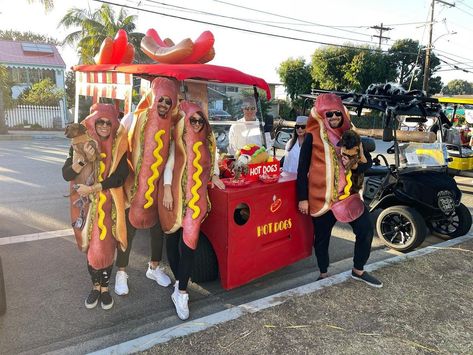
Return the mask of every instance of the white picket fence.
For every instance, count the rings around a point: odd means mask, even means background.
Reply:
[[[64,112],[60,106],[39,106],[19,105],[15,108],[6,110],[6,126],[11,127],[38,124],[43,128],[64,128],[66,120],[64,116]]]

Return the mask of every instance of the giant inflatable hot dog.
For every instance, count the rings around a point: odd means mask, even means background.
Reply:
[[[152,83],[150,91],[141,100],[134,115],[134,119],[129,132],[130,158],[134,172],[127,179],[126,188],[128,200],[130,204],[129,219],[131,224],[138,229],[150,228],[158,222],[158,183],[163,173],[169,151],[171,128],[174,116],[178,114],[177,105],[177,86],[173,80],[165,78],[156,78]],[[163,106],[171,99],[171,105]]]
[[[192,249],[196,250],[200,229],[200,225],[210,210],[210,203],[208,197],[207,186],[212,175],[215,147],[215,140],[209,124],[202,111],[198,105],[184,101],[179,104],[186,117],[176,124],[173,137],[175,142],[175,158],[172,185],[180,187],[173,190],[174,210],[170,212],[160,205],[160,219],[163,230],[167,233],[175,232],[182,224],[183,232],[183,239],[186,245]],[[190,123],[190,117],[198,111],[204,119],[203,129],[195,133]]]
[[[125,198],[123,186],[102,191],[89,195],[90,203],[83,225],[82,230],[74,228],[75,233],[79,232],[83,242],[89,241],[87,254],[88,264],[97,270],[109,267],[113,262],[117,241],[123,251],[127,246],[127,239],[124,209]],[[100,155],[100,160],[96,170],[96,182],[101,182],[115,171],[121,159],[127,153],[127,138],[125,130],[118,121],[118,113],[113,105],[107,104],[94,104],[91,108],[91,114],[82,122],[86,127],[89,134],[98,144],[98,148]],[[96,120],[101,118],[109,119],[112,123],[110,136],[105,140],[100,139],[95,129]],[[76,209],[80,206],[76,204],[71,206],[71,209]],[[71,183],[71,194],[76,193]]]

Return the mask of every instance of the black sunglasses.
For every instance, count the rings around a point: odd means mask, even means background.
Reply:
[[[342,112],[340,111],[327,111],[325,114],[327,118],[330,118],[334,116],[332,115],[338,116],[336,117],[340,117],[342,116]]]
[[[106,125],[110,127],[112,126],[112,122],[108,120],[105,120],[99,119],[96,121],[96,125],[102,125],[100,126]]]
[[[298,129],[305,129],[306,127],[306,125],[295,125],[295,129],[297,130]]]
[[[158,101],[160,103],[162,103],[164,101],[166,105],[167,105],[171,106],[172,104],[172,100],[167,98],[161,97],[160,97]]]
[[[200,119],[190,118],[190,121],[191,125],[195,125],[198,124],[202,125],[204,124],[204,120],[202,119]]]

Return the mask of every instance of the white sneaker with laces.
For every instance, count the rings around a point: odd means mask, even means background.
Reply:
[[[171,280],[168,275],[164,273],[164,272],[159,266],[155,268],[157,269],[152,270],[150,264],[146,273],[146,277],[150,279],[154,280],[161,286],[166,287],[170,285],[171,284]]]
[[[185,320],[189,318],[189,312],[188,303],[189,297],[188,293],[182,293],[176,288],[174,292],[172,293],[171,297],[173,302],[175,306],[178,317],[182,320]]]
[[[124,271],[117,271],[115,281],[115,287],[114,289],[116,294],[121,296],[122,295],[127,295],[129,292],[129,290],[127,282],[128,276],[126,272]]]

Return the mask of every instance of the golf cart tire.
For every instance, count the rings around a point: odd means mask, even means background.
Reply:
[[[4,278],[3,269],[1,259],[0,260],[0,316],[5,314],[6,310],[6,296]]]
[[[472,223],[472,216],[468,208],[464,204],[460,203],[455,209],[455,213],[458,218],[458,228],[450,233],[441,230],[433,224],[433,221],[429,221],[428,225],[433,235],[446,239],[453,239],[465,235],[470,230]]]
[[[205,235],[201,233],[199,239],[197,248],[195,251],[194,260],[194,264],[191,275],[192,282],[205,282],[212,281],[218,278],[218,264],[216,255],[211,244],[208,239]]]
[[[392,249],[402,252],[407,252],[412,250],[422,244],[426,237],[428,230],[425,222],[421,214],[411,207],[405,206],[393,206],[385,209],[381,212],[376,222],[376,228],[378,236],[385,245]],[[398,227],[402,225],[405,233],[406,230],[410,235],[406,242],[402,242],[395,237],[402,237],[402,232],[394,230]]]

